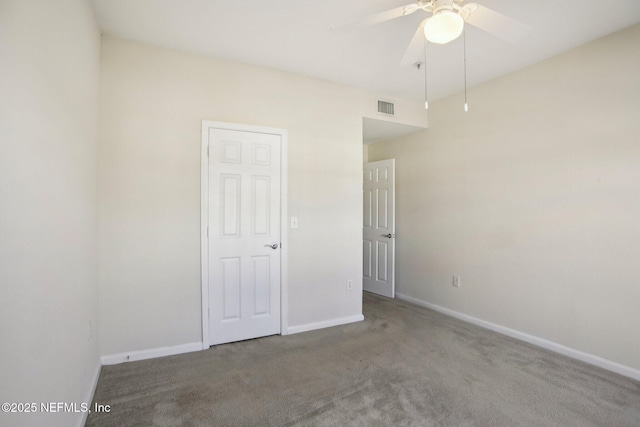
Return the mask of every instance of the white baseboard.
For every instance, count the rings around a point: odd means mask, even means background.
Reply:
[[[432,309],[439,312],[479,326],[502,334],[549,350],[582,361],[636,380],[640,382],[640,370],[635,369],[600,357],[593,355],[532,335],[499,325],[471,316],[402,294],[396,293],[396,298],[421,306]]]
[[[286,331],[283,335],[293,334],[315,330],[330,327],[342,325],[356,322],[364,320],[364,316],[361,314],[352,316],[334,319],[329,320],[320,322],[312,323],[301,325],[288,327]]]
[[[203,350],[202,342],[194,342],[191,343],[168,347],[163,347],[129,352],[102,356],[101,359],[102,365],[110,365],[133,361],[137,361],[185,353]]]
[[[94,372],[90,386],[85,396],[84,400],[80,401],[86,403],[90,406],[93,400],[95,392],[97,386],[102,365],[98,359],[95,367]],[[88,415],[88,412],[83,412],[79,420],[78,427],[82,427],[85,426]]]

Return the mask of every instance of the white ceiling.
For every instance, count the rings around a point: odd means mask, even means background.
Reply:
[[[413,66],[399,66],[407,46],[420,22],[428,15],[422,11],[377,25],[345,32],[331,29],[366,16],[407,4],[412,0],[115,0],[92,0],[102,33],[149,44],[303,74],[368,90],[384,95],[422,101],[424,97],[424,74]],[[467,83],[470,87],[522,68],[606,35],[640,22],[640,0],[471,0],[531,26],[530,34],[517,44],[510,44],[467,25]],[[462,91],[464,83],[462,38],[446,45],[429,45],[428,72],[430,102]],[[365,123],[365,139],[369,142],[392,137],[395,132],[406,132],[412,129],[390,127],[386,124]]]
[[[92,0],[99,24],[104,33],[136,41],[304,74],[377,92],[386,95],[423,100],[423,74],[412,67],[400,67],[399,63],[417,26],[427,15],[422,11],[381,24],[348,32],[332,31],[331,28],[371,14],[407,4],[411,0],[174,0]],[[517,44],[511,45],[472,27],[467,30],[468,85],[472,86],[534,63],[595,39],[640,22],[640,0],[474,0],[480,4],[532,26],[531,34]],[[447,45],[430,45],[429,72],[429,99],[436,100],[460,91],[463,87],[462,46],[459,39]]]

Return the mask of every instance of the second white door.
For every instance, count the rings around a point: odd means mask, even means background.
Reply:
[[[280,221],[281,135],[239,130],[221,129],[210,127],[209,132],[209,272],[209,319],[210,341],[212,345],[281,333],[280,314],[280,252],[281,238]]]
[[[394,263],[395,259],[395,159],[367,163],[364,167],[364,176],[363,261],[363,290],[379,294],[391,298],[395,297]]]

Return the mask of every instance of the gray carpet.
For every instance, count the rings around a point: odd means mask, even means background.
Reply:
[[[275,336],[218,346],[205,351],[103,367],[93,402],[111,405],[111,413],[91,413],[87,426],[581,426],[640,426],[640,383],[632,380],[405,302],[364,294],[364,322],[288,336]]]

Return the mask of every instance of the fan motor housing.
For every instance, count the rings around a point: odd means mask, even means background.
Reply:
[[[432,0],[431,2],[434,12],[438,12],[437,11],[442,8],[446,8],[450,10],[453,10],[453,6],[454,0]]]

